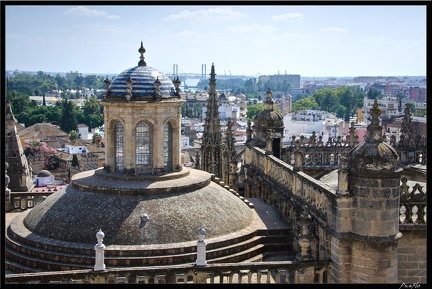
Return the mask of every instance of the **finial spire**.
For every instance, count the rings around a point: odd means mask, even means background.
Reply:
[[[140,56],[140,61],[138,62],[138,66],[146,66],[146,62],[144,60],[144,54],[146,51],[144,47],[143,48],[143,43],[141,40],[141,46],[138,51],[141,55]]]
[[[371,121],[371,122],[367,128],[369,135],[369,136],[366,141],[378,141],[382,140],[382,126],[380,126],[379,116],[381,115],[381,109],[379,108],[377,99],[375,99],[373,107],[370,109]]]
[[[269,86],[266,92],[266,99],[264,103],[264,108],[267,110],[273,110],[273,106],[274,102],[272,98],[272,93],[270,89],[270,87]]]

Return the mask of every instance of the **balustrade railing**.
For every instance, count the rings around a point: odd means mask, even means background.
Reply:
[[[412,229],[415,227],[419,228],[426,227],[427,221],[427,195],[422,186],[418,183],[411,187],[407,185],[408,179],[404,175],[401,179],[402,184],[400,190],[400,215],[399,220],[401,229]]]
[[[115,283],[164,283],[168,284],[181,283],[185,284],[204,283],[224,283],[235,284],[244,283],[248,284],[263,283],[281,283],[288,284],[311,283],[328,283],[330,274],[330,261],[308,262],[274,261],[264,262],[213,263],[206,266],[182,265],[124,268],[108,268],[104,271],[80,270],[10,274],[5,274],[5,284],[39,284],[102,283],[106,284]]]
[[[10,194],[11,210],[22,210],[22,211],[33,208],[34,207],[46,199],[46,197],[58,190],[54,189],[50,190],[52,189],[47,188],[47,190],[42,192],[11,192]]]

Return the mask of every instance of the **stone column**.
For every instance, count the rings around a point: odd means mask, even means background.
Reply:
[[[101,271],[105,270],[104,258],[104,254],[105,246],[102,242],[104,237],[104,234],[101,230],[101,229],[97,232],[96,237],[98,241],[94,248],[96,252],[96,258],[94,267],[94,271]]]
[[[176,126],[173,125],[172,132],[172,170],[175,171],[180,171],[181,169],[181,129],[179,128],[179,124],[180,123],[176,122],[175,123]]]
[[[206,243],[204,239],[205,235],[206,232],[204,228],[200,228],[198,231],[199,240],[197,242],[197,255],[196,266],[205,266],[207,265],[206,256]]]
[[[105,133],[104,137],[105,141],[105,164],[111,168],[111,172],[115,170],[115,159],[114,161],[115,156],[114,154],[115,146],[114,148],[115,143],[114,128],[108,127],[108,123],[106,123],[105,128]]]
[[[123,116],[125,121],[124,128],[123,143],[124,149],[124,153],[123,166],[128,169],[131,167],[135,167],[135,137],[134,139],[135,132],[135,128],[133,124],[132,118],[133,116],[133,112],[129,106],[125,106],[127,107],[122,108]]]
[[[154,126],[153,137],[153,170],[155,174],[160,174],[164,169],[164,128],[163,119],[159,118],[157,118],[157,120]]]
[[[338,186],[337,193],[340,195],[345,195],[349,194],[348,187],[348,171],[346,167],[346,161],[347,163],[346,157],[342,156],[340,159],[341,163],[341,167],[338,171]]]

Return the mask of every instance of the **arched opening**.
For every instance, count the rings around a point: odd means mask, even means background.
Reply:
[[[116,122],[114,130],[115,138],[115,171],[120,172],[122,172],[124,167],[123,165],[124,155],[124,128],[121,122]]]
[[[279,138],[274,138],[272,142],[272,152],[275,157],[280,159],[281,157],[281,139]]]
[[[173,130],[171,122],[167,122],[164,126],[164,167],[165,171],[172,171],[172,165],[173,159],[172,161],[173,147]]]
[[[153,168],[152,159],[152,133],[150,125],[144,122],[142,122],[137,125],[136,130],[136,173],[148,173],[152,172],[152,166]]]

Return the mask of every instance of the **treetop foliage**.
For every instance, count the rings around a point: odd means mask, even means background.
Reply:
[[[66,133],[77,129],[77,123],[83,123],[93,128],[98,127],[103,124],[103,107],[98,100],[103,95],[91,95],[84,103],[82,110],[75,103],[69,100],[80,97],[78,91],[85,88],[102,89],[106,88],[102,76],[90,75],[83,76],[77,72],[66,73],[64,77],[59,74],[55,76],[38,71],[34,76],[26,73],[18,73],[11,77],[9,75],[6,80],[6,101],[11,102],[11,106],[15,116],[19,122],[28,127],[37,123],[48,122],[60,126]],[[30,96],[43,96],[44,101],[47,94],[61,89],[61,96],[62,100],[53,105],[48,105],[45,100],[45,105],[38,106],[34,100],[30,100]]]

